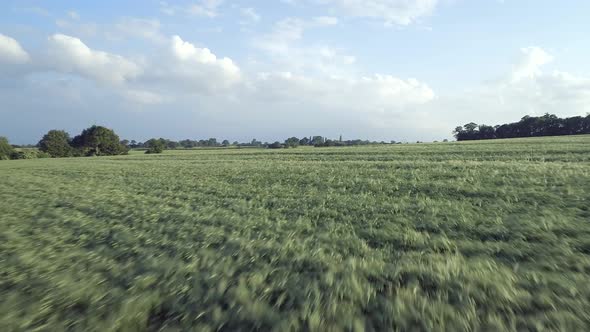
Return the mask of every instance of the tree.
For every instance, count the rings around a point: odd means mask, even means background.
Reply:
[[[92,127],[83,130],[81,134],[75,137],[72,141],[72,146],[76,148],[82,155],[89,156],[93,156],[116,155],[125,154],[128,152],[128,148],[122,145],[120,142],[119,136],[115,134],[113,130],[100,126],[93,125]]]
[[[494,127],[485,125],[480,125],[478,128],[478,132],[479,136],[478,139],[491,139],[495,138],[495,131]]]
[[[147,141],[144,144],[147,148],[146,154],[158,154],[162,153],[166,146],[166,145],[163,139],[151,139]]]
[[[299,142],[299,144],[305,146],[310,144],[310,139],[306,137],[302,138]]]
[[[228,147],[230,144],[230,142],[226,139],[222,141],[222,145],[225,147]]]
[[[5,137],[0,137],[0,160],[6,160],[10,159],[14,152],[14,148],[10,145],[8,139]]]
[[[299,146],[299,144],[300,140],[296,137],[292,137],[285,140],[285,144],[288,148],[289,147],[295,148]]]
[[[277,141],[271,144],[268,144],[268,148],[273,149],[279,149],[285,147],[279,142]]]
[[[164,141],[166,145],[167,149],[176,149],[180,146],[179,142],[168,140],[164,140]]]
[[[180,146],[181,146],[186,149],[192,148],[196,146],[196,142],[193,141],[189,139],[186,139],[179,142]]]
[[[467,124],[462,127],[457,127],[454,132],[455,136],[459,141],[466,140],[472,140],[502,138],[550,136],[586,134],[590,134],[590,115],[585,118],[580,116],[565,118],[560,118],[555,115],[547,113],[540,117],[524,116],[517,122],[493,126],[481,125],[478,126],[474,123]]]
[[[311,140],[310,144],[316,146],[316,145],[319,146],[324,144],[325,140],[322,136],[313,136],[313,138]]]
[[[69,134],[63,130],[51,130],[39,141],[38,145],[40,150],[48,154],[53,158],[69,157],[73,155],[73,149],[71,145],[71,140]]]

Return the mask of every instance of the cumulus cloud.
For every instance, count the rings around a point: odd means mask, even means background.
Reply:
[[[328,27],[338,24],[338,19],[333,17],[324,16],[307,19],[291,18],[283,19],[275,23],[270,32],[256,37],[252,44],[257,49],[269,56],[275,66],[281,68],[289,68],[289,71],[299,73],[306,73],[328,75],[340,75],[349,70],[348,66],[356,62],[356,58],[348,53],[344,50],[321,43],[319,44],[310,44],[305,42],[304,37],[305,31],[309,29]]]
[[[26,63],[30,61],[30,57],[28,53],[22,48],[18,41],[6,35],[0,34],[0,63],[9,64],[22,64]]]
[[[539,116],[545,113],[551,113],[561,116],[584,115],[590,111],[590,78],[584,77],[561,71],[546,71],[543,67],[553,61],[554,57],[545,50],[539,47],[527,47],[520,50],[520,57],[501,79],[490,83],[468,88],[459,94],[445,96],[433,106],[438,109],[450,109],[454,111],[445,119],[440,121],[450,121],[457,124],[475,121],[479,123],[494,124],[518,120],[525,115]]]
[[[521,57],[514,67],[510,75],[511,79],[499,86],[497,90],[503,105],[518,105],[532,115],[538,115],[549,112],[566,115],[573,112],[582,115],[590,111],[590,79],[565,72],[556,70],[550,72],[543,70],[544,66],[552,62],[555,57],[540,47],[521,48]]]
[[[257,98],[283,102],[296,102],[300,101],[317,105],[330,110],[359,112],[359,116],[370,114],[377,116],[393,112],[397,112],[432,101],[435,97],[434,91],[426,84],[414,79],[403,80],[389,75],[378,74],[359,78],[351,77],[345,78],[337,77],[314,78],[298,75],[288,72],[280,73],[265,73],[259,74],[256,83],[256,87],[258,91]]]
[[[170,38],[167,52],[160,60],[152,59],[158,62],[151,64],[150,72],[146,73],[146,79],[155,78],[157,85],[175,89],[177,91],[187,91],[197,93],[212,93],[222,89],[227,89],[241,80],[241,70],[230,58],[226,57],[219,58],[207,48],[200,48],[176,35]]]
[[[554,58],[544,50],[539,47],[529,47],[521,49],[521,58],[514,68],[512,72],[512,81],[516,82],[520,81],[524,79],[529,79],[534,78],[541,73],[541,67],[551,62]]]
[[[91,49],[78,38],[73,37],[61,34],[56,34],[48,37],[48,65],[53,69],[60,72],[76,74],[88,78],[102,82],[120,84],[135,78],[142,73],[142,69],[135,63],[121,56],[101,51]]]

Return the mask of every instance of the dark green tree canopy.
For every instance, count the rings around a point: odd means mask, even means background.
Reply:
[[[166,147],[166,143],[164,139],[151,139],[147,141],[143,144],[147,147],[146,154],[158,154],[163,152],[163,151]]]
[[[453,133],[458,141],[472,140],[507,138],[524,137],[547,136],[575,135],[580,134],[590,134],[590,114],[585,117],[577,116],[566,118],[560,118],[553,114],[547,114],[537,117],[525,116],[518,122],[493,126],[483,125],[478,125],[472,122],[462,126],[456,127]]]
[[[114,131],[105,127],[95,125],[86,129],[72,140],[72,146],[79,150],[83,155],[90,156],[118,155],[127,153],[129,149],[122,144],[120,142],[119,136],[114,133]]]
[[[11,159],[11,155],[15,152],[13,148],[9,143],[8,139],[4,137],[0,137],[0,160],[6,160]]]
[[[52,158],[69,157],[73,155],[73,150],[70,144],[71,140],[69,134],[62,130],[51,130],[38,142],[39,149],[44,152],[49,154]]]
[[[298,147],[300,142],[299,138],[295,137],[292,137],[285,140],[285,145],[288,147]]]

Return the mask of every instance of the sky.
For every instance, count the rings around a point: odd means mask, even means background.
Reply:
[[[518,121],[522,116],[552,113],[561,116],[586,115],[590,110],[590,1],[582,0],[193,0],[182,1],[134,0],[123,1],[3,0],[0,4],[0,136],[6,136],[14,144],[34,144],[50,129],[64,129],[73,136],[94,123],[114,129],[123,138],[139,141],[158,136],[176,140],[213,138],[245,141],[256,139],[270,142],[296,136],[322,135],[331,138],[409,141],[449,140],[455,127],[472,121],[490,125]]]

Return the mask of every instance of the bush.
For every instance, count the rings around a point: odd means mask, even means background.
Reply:
[[[8,139],[4,137],[0,137],[0,160],[9,160],[14,152],[14,148],[9,144]]]
[[[41,151],[37,151],[37,158],[41,158],[39,159],[46,158],[51,158],[51,154],[50,156],[48,153]]]
[[[278,141],[268,145],[268,148],[271,149],[280,149],[286,147]]]
[[[33,149],[23,149],[19,150],[15,150],[12,154],[10,158],[15,160],[20,159],[34,159],[39,158],[38,154],[39,154],[37,150]]]

